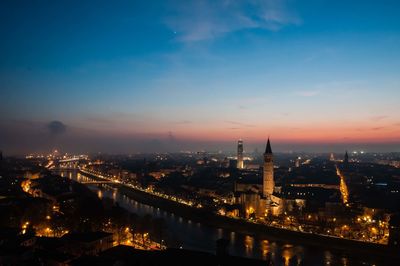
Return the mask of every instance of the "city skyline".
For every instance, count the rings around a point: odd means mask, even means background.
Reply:
[[[193,1],[184,6],[175,1],[149,3],[123,2],[114,5],[104,2],[86,2],[79,6],[64,1],[20,4],[7,0],[0,4],[0,31],[4,40],[0,45],[0,148],[6,154],[18,154],[47,151],[56,148],[69,152],[98,152],[121,153],[178,151],[185,150],[234,150],[237,139],[243,139],[246,151],[261,150],[268,136],[273,140],[276,152],[305,151],[345,152],[343,150],[400,151],[400,117],[398,106],[400,80],[398,76],[400,53],[399,17],[400,5],[397,1],[382,1],[344,2],[314,1],[303,3],[298,1],[268,0],[264,1]]]

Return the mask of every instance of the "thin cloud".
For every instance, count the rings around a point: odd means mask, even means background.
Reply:
[[[209,0],[205,1],[198,1],[188,2],[182,5],[180,1],[176,1],[174,13],[177,15],[166,18],[165,23],[177,37],[177,41],[188,42],[193,42],[207,40],[217,38],[225,34],[239,30],[259,28],[273,31],[277,31],[288,25],[299,25],[301,20],[296,13],[290,10],[283,0],[269,0],[239,1],[214,1]]]
[[[115,123],[115,120],[113,119],[102,117],[88,117],[87,116],[86,121],[91,123],[107,125],[111,125]]]
[[[381,115],[379,116],[372,116],[370,119],[373,121],[380,121],[385,119],[389,117],[390,116],[385,115]]]
[[[320,94],[320,91],[312,90],[308,91],[299,91],[295,93],[296,95],[304,97],[311,97],[316,96]]]
[[[193,122],[189,120],[180,120],[182,121],[178,121],[172,122],[175,124],[190,124]]]
[[[377,131],[384,129],[384,127],[375,127],[371,128],[372,130]]]
[[[255,125],[243,123],[242,122],[232,121],[230,121],[228,120],[223,122],[228,123],[230,124],[239,126],[244,127],[255,127]]]

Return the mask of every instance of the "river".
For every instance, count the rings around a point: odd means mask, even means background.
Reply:
[[[213,228],[178,216],[173,213],[167,212],[155,207],[140,203],[119,192],[117,188],[106,185],[88,185],[88,187],[100,197],[106,197],[111,198],[121,206],[133,213],[140,215],[150,214],[154,217],[164,218],[167,225],[165,240],[168,247],[181,247],[189,249],[215,253],[215,244],[217,239],[221,238],[225,238],[229,240],[229,253],[233,255],[262,259],[266,259],[268,255],[275,265],[341,265],[345,266],[358,265],[387,265],[377,258],[361,256],[356,256],[342,252],[296,244],[265,238],[233,232],[219,228]],[[60,171],[61,175],[79,182],[91,180],[90,178],[75,171]]]

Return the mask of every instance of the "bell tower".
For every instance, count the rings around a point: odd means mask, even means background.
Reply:
[[[267,198],[268,199],[270,199],[274,191],[274,185],[275,187],[274,180],[274,172],[273,159],[273,155],[269,138],[268,139],[264,155],[263,174],[263,196]]]

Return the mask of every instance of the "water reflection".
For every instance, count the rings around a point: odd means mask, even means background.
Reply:
[[[332,265],[332,255],[330,251],[325,251],[324,254],[325,265]]]
[[[235,232],[231,232],[230,234],[230,238],[228,239],[230,239],[230,243],[233,245],[235,245]]]
[[[225,238],[230,240],[229,247],[229,251],[232,255],[251,257],[262,259],[270,258],[274,265],[341,265],[345,266],[354,265],[359,265],[362,260],[359,258],[350,259],[347,255],[324,250],[313,247],[283,243],[277,239],[272,238],[267,239],[256,236],[242,234],[225,230],[221,228],[212,228],[204,225],[198,222],[194,224],[191,220],[185,219],[174,214],[138,202],[121,193],[116,189],[107,185],[100,186],[96,185],[88,185],[88,187],[96,193],[101,198],[107,197],[118,203],[122,207],[139,215],[149,214],[155,217],[160,217],[165,219],[168,229],[166,233],[165,242],[169,247],[181,247],[215,253],[215,241],[220,238]],[[80,182],[94,181],[88,177],[76,172],[61,172],[61,175],[71,178]],[[372,258],[370,263],[364,265],[385,265],[373,262],[372,264]]]
[[[284,264],[285,266],[289,266],[290,259],[293,257],[292,249],[284,248],[282,252],[282,256],[284,260]]]
[[[223,238],[223,229],[222,228],[218,228],[217,231],[217,235],[218,237],[217,236],[218,239]]]
[[[269,245],[269,241],[267,240],[262,240],[260,245],[262,254],[262,258],[266,260],[270,251]]]
[[[102,199],[103,197],[102,190],[98,190],[97,194],[98,198]]]
[[[246,250],[246,256],[248,256],[248,257],[252,256],[253,252],[254,238],[248,235],[246,235],[245,238],[244,243]]]
[[[117,191],[115,188],[112,193],[112,198],[115,202],[117,199]]]

